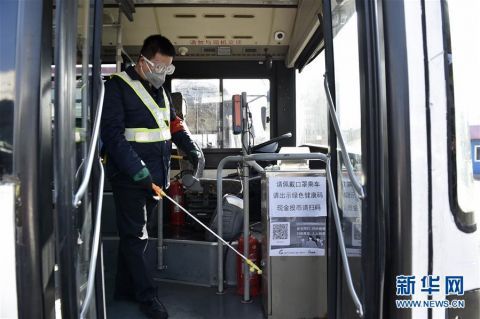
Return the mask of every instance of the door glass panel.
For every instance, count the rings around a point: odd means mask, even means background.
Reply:
[[[5,175],[12,174],[13,134],[13,122],[15,91],[15,57],[16,47],[17,17],[18,1],[7,1],[2,3],[2,8],[0,11],[0,37],[2,45],[0,52],[0,179]]]
[[[77,35],[76,78],[75,105],[75,137],[77,170],[75,178],[76,185],[74,189],[78,189],[79,184],[82,180],[83,171],[90,141],[90,128],[92,124],[90,111],[91,107],[92,89],[92,49],[93,27],[93,0],[78,0]],[[92,243],[92,217],[93,211],[92,207],[91,192],[87,192],[80,207],[76,210],[78,236],[77,243],[78,247],[77,256],[77,286],[79,299],[82,305],[86,292],[88,275]],[[91,314],[95,314],[95,302],[91,302]]]
[[[327,101],[325,92],[323,88],[323,78],[322,76],[325,72],[325,49],[301,71],[296,73],[296,109],[297,145],[312,144],[328,146],[328,122],[329,118]]]
[[[454,116],[454,133],[450,142],[451,148],[449,152],[453,151],[456,158],[456,177],[456,189],[452,190],[456,193],[460,215],[466,215],[472,212],[480,213],[480,200],[478,196],[480,192],[480,164],[479,160],[480,136],[480,109],[478,105],[479,95],[478,75],[480,71],[480,42],[471,40],[480,37],[480,23],[477,17],[480,7],[480,2],[472,2],[466,7],[455,1],[447,1],[446,5],[445,20],[449,33],[450,46],[446,48],[448,55],[448,60],[450,75],[450,84],[448,88],[453,99],[450,111]],[[472,220],[466,219],[466,216],[457,216],[467,224],[474,224],[478,219],[478,215]]]
[[[339,2],[332,0],[333,49],[334,53],[336,108],[341,131],[354,168],[354,171],[358,178],[363,179],[361,159],[361,112],[360,95],[358,37],[357,17],[355,9],[355,1],[351,0]],[[358,295],[362,295],[360,282],[361,278],[361,250],[361,222],[362,207],[361,202],[356,195],[342,160],[341,154],[339,154],[338,181],[339,206],[343,215],[342,223],[346,247],[352,273],[352,278]],[[343,286],[343,306],[339,308],[342,313],[340,317],[345,318],[356,317],[356,310],[344,281]]]

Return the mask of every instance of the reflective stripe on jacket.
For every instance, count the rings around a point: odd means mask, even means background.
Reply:
[[[170,104],[164,89],[163,92],[164,107],[160,107],[156,102],[151,95],[140,81],[141,80],[134,80],[124,71],[122,72],[113,74],[112,76],[118,76],[130,86],[141,100],[145,106],[149,111],[155,120],[158,126],[156,129],[140,128],[134,128],[126,127],[124,135],[128,141],[140,142],[145,143],[152,142],[165,141],[171,139],[170,130]]]

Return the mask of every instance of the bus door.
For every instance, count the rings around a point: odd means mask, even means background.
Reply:
[[[54,318],[54,276],[55,252],[51,187],[52,175],[51,162],[52,158],[50,84],[52,17],[52,1],[20,1],[1,1],[0,8],[0,177],[0,250],[2,254],[2,270],[0,276],[1,287],[0,298],[0,318]]]
[[[55,182],[54,187],[57,234],[56,238],[58,273],[59,284],[57,288],[63,318],[78,318],[83,309],[83,317],[100,318],[104,317],[103,289],[89,288],[90,261],[92,254],[95,215],[99,213],[96,208],[99,197],[101,166],[95,141],[94,123],[97,112],[97,107],[101,100],[103,82],[100,77],[100,60],[102,1],[89,0],[57,1],[54,12],[55,39],[54,46],[54,66],[53,70],[54,82],[54,144],[55,148],[54,165]],[[91,297],[88,309],[84,309],[88,290]],[[96,277],[99,283],[103,282],[100,270]],[[100,256],[97,260],[97,264],[101,265],[101,249]]]
[[[439,278],[446,288],[433,291],[433,300],[447,300],[453,307],[430,309],[433,318],[478,318],[480,309],[480,238],[479,223],[480,201],[478,195],[480,191],[480,109],[478,105],[478,84],[471,80],[477,77],[480,71],[478,56],[480,52],[480,45],[470,40],[479,36],[479,20],[473,18],[480,9],[480,3],[472,2],[467,8],[454,1],[439,1],[425,5],[426,18],[426,52],[428,64],[426,70],[429,113],[427,115],[429,135],[429,177],[431,184],[431,193],[429,197],[429,219],[430,225],[428,254],[425,258],[429,263],[428,274],[433,278]],[[454,305],[464,302],[459,308]]]
[[[326,98],[331,95],[335,112],[339,125],[336,131],[331,118],[329,125],[329,148],[337,152],[331,152],[331,164],[333,179],[335,185],[345,247],[345,253],[350,269],[350,275],[345,268],[333,218],[328,219],[328,318],[358,318],[361,313],[368,318],[379,318],[382,307],[383,271],[382,267],[384,255],[382,248],[385,241],[382,218],[384,213],[382,205],[383,194],[382,183],[386,169],[383,164],[381,143],[374,139],[382,136],[379,113],[380,108],[375,107],[382,93],[381,81],[377,78],[379,61],[373,50],[376,46],[376,25],[369,22],[376,21],[376,3],[372,1],[357,1],[353,0],[339,1],[332,0],[323,2],[323,14],[321,23],[324,31],[324,51],[316,58],[323,57],[325,61],[325,75],[327,86],[322,82],[320,89],[325,89]],[[347,172],[347,161],[350,161],[355,178],[367,195],[362,201]],[[341,150],[340,138],[344,140],[345,150]]]

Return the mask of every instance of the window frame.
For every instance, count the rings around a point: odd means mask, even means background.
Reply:
[[[171,93],[172,91],[172,82],[176,80],[181,80],[185,81],[192,80],[219,80],[220,103],[221,107],[220,108],[221,113],[220,117],[224,117],[222,112],[224,101],[224,80],[269,80],[269,89],[268,91],[270,96],[266,98],[269,100],[269,114],[266,115],[271,119],[272,109],[272,81],[271,77],[267,76],[244,76],[240,77],[225,75],[227,76],[219,76],[215,77],[207,76],[189,76],[183,77],[172,76],[168,83],[168,87]],[[202,147],[203,152],[208,149],[210,153],[221,153],[223,152],[230,153],[233,151],[239,152],[242,149],[238,147],[221,147],[220,146],[216,147],[208,148]],[[223,136],[225,128],[222,120],[220,129],[217,125],[217,130],[221,130]],[[269,139],[273,138],[272,137],[272,128],[273,126],[270,119]],[[223,145],[223,139],[222,142]]]
[[[280,142],[280,146],[294,146],[296,139],[296,128],[295,113],[295,74],[294,70],[285,66],[284,61],[273,59],[271,64],[256,60],[232,60],[227,58],[221,61],[199,60],[183,60],[179,57],[174,63],[176,67],[174,75],[166,77],[165,87],[170,91],[172,77],[178,79],[186,78],[193,79],[223,78],[236,79],[270,79],[270,136],[275,137],[288,132],[291,132],[293,136],[288,140]],[[204,152],[206,160],[206,169],[216,169],[220,160],[226,156],[239,154],[241,149],[205,149]],[[235,163],[228,163],[225,168],[236,168]],[[281,108],[282,116],[277,116]],[[171,165],[176,165],[174,160]]]
[[[455,109],[453,71],[453,65],[449,60],[449,55],[452,51],[451,43],[450,24],[448,5],[448,0],[441,0],[442,27],[443,39],[444,65],[446,92],[447,108],[447,137],[448,145],[456,145],[456,126]],[[457,174],[457,156],[456,147],[447,147],[448,187],[450,207],[456,225],[459,230],[465,233],[474,233],[477,229],[474,211],[464,211],[459,204],[458,199]]]

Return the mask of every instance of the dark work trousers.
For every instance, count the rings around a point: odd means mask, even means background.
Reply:
[[[112,188],[116,209],[117,225],[120,237],[118,255],[116,282],[115,293],[122,296],[131,296],[133,293],[136,300],[140,302],[151,300],[155,295],[155,288],[152,277],[153,265],[149,265],[146,256],[146,251],[148,242],[147,223],[147,219],[152,218],[156,207],[156,202],[151,191],[138,187],[112,181]]]

